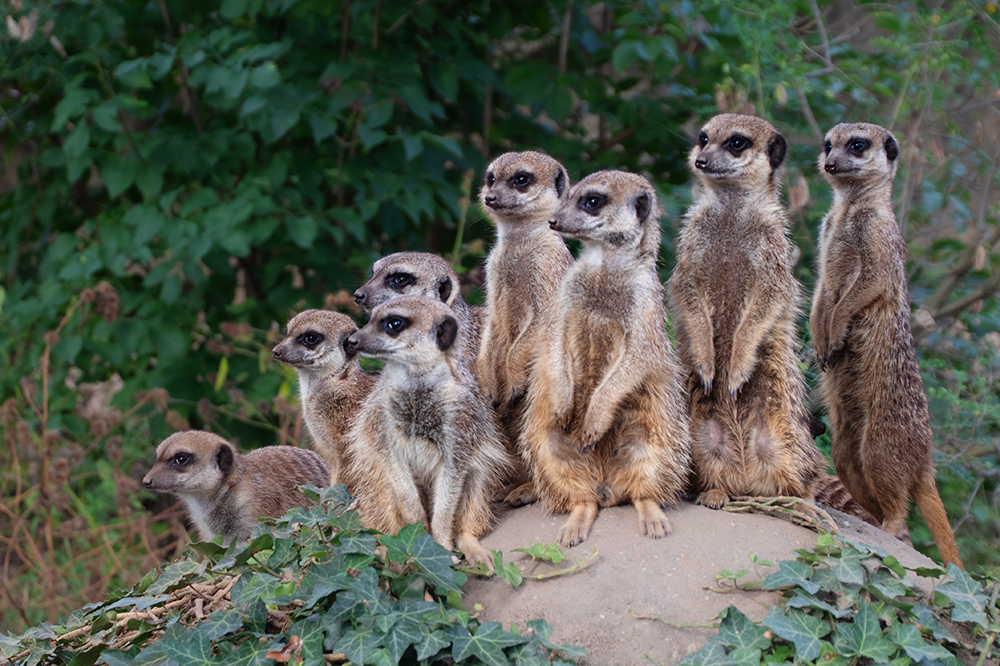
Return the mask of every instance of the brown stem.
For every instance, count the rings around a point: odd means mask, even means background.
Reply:
[[[339,57],[340,61],[346,61],[348,50],[348,41],[350,22],[350,12],[351,0],[344,0],[341,9],[341,25],[340,48]]]
[[[377,0],[374,15],[372,34],[372,50],[377,50],[379,43],[379,29],[382,0]]]
[[[572,15],[573,7],[573,0],[567,0],[567,2],[563,18],[558,57],[558,65],[560,73],[566,73],[567,69],[567,59],[569,42],[571,34]]]

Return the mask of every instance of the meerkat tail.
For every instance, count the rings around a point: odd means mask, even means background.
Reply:
[[[945,564],[952,563],[960,568],[965,569],[945,510],[934,480],[932,475],[926,475],[913,491],[913,498],[921,512],[925,521],[929,527]]]

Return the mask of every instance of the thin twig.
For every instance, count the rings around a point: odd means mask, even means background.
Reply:
[[[567,69],[567,63],[568,49],[571,31],[573,4],[573,0],[567,0],[563,18],[558,57],[558,65],[560,73],[566,73]]]
[[[669,621],[658,615],[648,614],[634,614],[630,608],[629,612],[634,618],[639,619],[655,620],[676,628],[717,628],[719,625],[713,622],[711,623],[677,623]]]
[[[573,565],[566,568],[539,574],[521,575],[525,579],[542,580],[577,572],[591,565],[597,560],[599,553],[599,549],[593,548],[590,554],[582,558],[575,559]]]

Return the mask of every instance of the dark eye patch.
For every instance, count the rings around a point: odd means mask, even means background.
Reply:
[[[739,157],[742,152],[753,146],[753,142],[749,138],[739,134],[733,134],[723,143],[722,147],[735,157]]]
[[[522,192],[526,191],[530,186],[536,182],[535,176],[532,173],[524,171],[520,171],[511,177],[508,183],[510,187],[519,191]]]
[[[708,145],[709,141],[708,136],[706,132],[702,131],[698,137],[698,142],[699,146],[703,148]]]
[[[832,149],[832,142],[828,140],[824,143],[824,151],[828,156]]]
[[[324,335],[317,332],[309,330],[297,336],[296,341],[309,348],[313,348],[325,339]]]
[[[188,467],[194,460],[194,455],[187,452],[179,452],[173,456],[170,462],[175,467]]]
[[[415,275],[409,273],[397,272],[387,276],[385,282],[386,286],[396,291],[400,291],[407,287],[416,283],[417,279]]]
[[[608,201],[607,195],[599,192],[588,192],[581,196],[578,201],[577,206],[580,210],[592,215],[597,215],[601,209],[607,205]]]
[[[403,331],[410,326],[411,322],[407,318],[396,315],[388,315],[379,322],[379,328],[392,337],[399,335]]]
[[[492,186],[497,181],[493,172],[489,172],[487,175],[486,180],[488,186]]]
[[[847,151],[854,156],[860,156],[870,147],[871,143],[868,139],[861,137],[851,137],[847,143]]]

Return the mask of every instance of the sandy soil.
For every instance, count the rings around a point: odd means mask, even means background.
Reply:
[[[571,558],[583,558],[595,548],[600,549],[596,562],[578,572],[541,581],[526,579],[519,588],[512,588],[497,579],[472,578],[467,585],[466,608],[481,604],[480,620],[524,624],[525,620],[543,618],[554,628],[553,641],[584,646],[588,656],[577,663],[589,665],[672,665],[704,644],[715,629],[674,627],[658,621],[637,619],[632,614],[652,614],[676,624],[707,623],[731,603],[753,619],[763,618],[778,595],[761,591],[720,594],[703,589],[720,570],[751,569],[745,581],[766,576],[777,568],[759,568],[759,577],[749,559],[751,553],[770,561],[795,558],[794,550],[815,545],[817,533],[770,516],[727,513],[685,503],[668,513],[674,532],[660,541],[641,536],[635,511],[630,505],[602,510],[587,541],[567,551]],[[553,543],[565,516],[551,516],[536,504],[503,514],[495,531],[482,540],[487,548],[504,550],[505,560],[517,562],[524,568],[531,558],[510,550],[539,543]],[[835,515],[844,538],[883,547],[910,568],[935,564],[906,545],[848,515]],[[567,566],[566,561],[558,566],[538,562],[531,570],[540,573]]]

